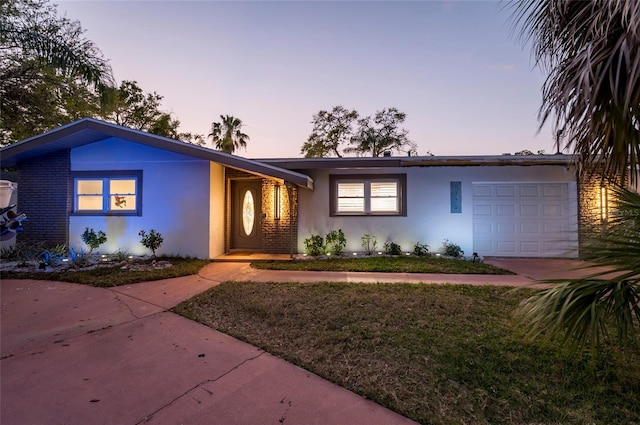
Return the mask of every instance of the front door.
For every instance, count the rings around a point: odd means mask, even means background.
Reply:
[[[232,197],[231,220],[231,249],[244,249],[257,250],[261,249],[261,180],[237,180],[231,182]]]

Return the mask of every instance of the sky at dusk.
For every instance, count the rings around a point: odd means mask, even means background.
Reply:
[[[538,132],[537,116],[544,74],[534,66],[529,47],[524,47],[513,34],[509,11],[503,2],[477,1],[420,1],[408,2],[320,1],[255,2],[183,1],[57,1],[59,13],[81,22],[86,37],[93,40],[110,62],[117,82],[135,79],[145,92],[155,91],[164,97],[162,106],[181,121],[180,130],[208,135],[212,121],[219,121],[220,114],[237,116],[245,122],[244,132],[250,136],[247,150],[236,153],[250,158],[299,157],[301,147],[311,132],[313,114],[340,105],[356,110],[364,117],[384,108],[395,107],[408,115],[404,125],[422,156],[430,151],[436,155],[489,155],[528,149],[555,152],[550,127]]]

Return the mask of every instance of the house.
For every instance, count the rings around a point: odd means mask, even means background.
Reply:
[[[380,248],[385,241],[394,241],[410,252],[416,242],[429,244],[433,252],[447,239],[460,245],[467,254],[475,252],[483,256],[576,257],[580,235],[606,218],[606,192],[596,181],[578,181],[569,155],[508,156],[343,158],[251,160],[93,119],[86,118],[0,149],[0,166],[18,168],[19,207],[29,218],[29,225],[17,236],[25,243],[41,242],[83,247],[81,235],[86,227],[106,232],[108,240],[99,250],[109,253],[121,249],[133,254],[147,253],[139,241],[138,231],[156,229],[165,239],[158,253],[210,258],[238,250],[285,254],[303,252],[305,238],[341,228],[346,234],[348,251],[361,251],[361,237],[367,233],[376,237]]]

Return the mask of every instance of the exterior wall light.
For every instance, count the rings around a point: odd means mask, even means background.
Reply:
[[[281,202],[280,195],[281,189],[280,191],[280,186],[279,184],[274,187],[274,219],[279,220],[281,217]]]
[[[606,186],[601,186],[600,189],[600,212],[601,220],[604,224],[608,219],[608,190]]]

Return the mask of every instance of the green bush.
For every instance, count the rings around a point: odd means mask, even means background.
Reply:
[[[325,240],[326,245],[325,246],[326,251],[330,254],[338,256],[341,255],[346,245],[346,238],[341,228],[337,230],[333,230],[326,235]]]
[[[457,258],[463,256],[464,252],[458,244],[453,243],[446,239],[445,239],[443,243],[442,250],[444,254],[444,255]]]
[[[305,250],[306,253],[311,256],[321,256],[324,252],[324,241],[321,235],[312,235],[311,237],[304,240]]]
[[[384,250],[385,254],[390,255],[401,255],[402,251],[400,245],[396,243],[389,241],[391,242],[385,242],[384,246]]]
[[[139,236],[142,237],[140,241],[142,245],[151,250],[153,257],[156,257],[156,250],[160,247],[163,242],[163,238],[161,234],[153,229],[151,229],[148,234],[143,230],[139,231]]]
[[[377,241],[375,236],[369,234],[365,234],[365,235],[361,237],[361,245],[363,248],[365,255],[370,256],[376,250],[377,246]]]
[[[427,244],[422,244],[418,241],[414,246],[414,247],[413,251],[416,256],[424,256],[428,255],[429,251],[428,246]]]
[[[89,254],[91,254],[93,250],[97,248],[102,244],[106,242],[107,240],[106,234],[102,231],[95,232],[93,228],[86,227],[81,237],[83,241],[90,249]]]

